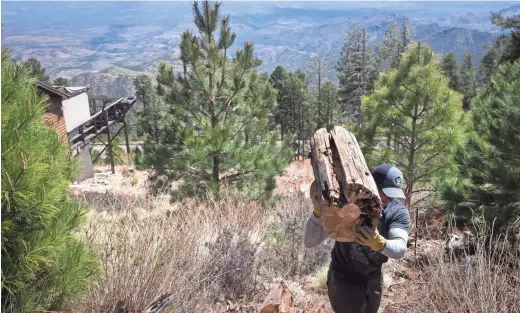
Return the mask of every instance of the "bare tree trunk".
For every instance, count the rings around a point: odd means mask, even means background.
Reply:
[[[319,64],[318,62],[318,127],[321,127],[322,122],[321,107],[321,57],[319,57],[318,60]]]
[[[302,114],[301,103],[301,99],[298,104],[298,159],[301,155],[301,146],[302,128]]]

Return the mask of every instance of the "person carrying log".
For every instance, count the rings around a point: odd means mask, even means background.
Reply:
[[[383,208],[378,226],[375,230],[366,226],[360,226],[356,234],[356,242],[344,242],[336,241],[331,254],[332,258],[328,273],[327,281],[328,293],[332,308],[337,313],[376,313],[379,308],[382,295],[383,278],[382,273],[382,266],[389,258],[398,259],[404,257],[407,247],[407,243],[410,226],[410,218],[408,209],[399,199],[405,199],[402,189],[403,177],[402,172],[394,166],[388,164],[384,164],[373,169],[371,173],[377,186]],[[321,243],[329,236],[324,230],[320,219],[322,210],[326,209],[329,204],[323,201],[321,205],[316,195],[316,180],[311,184],[310,192],[314,210],[307,219],[304,229],[304,244],[308,249]]]

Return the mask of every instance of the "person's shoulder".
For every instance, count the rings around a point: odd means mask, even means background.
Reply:
[[[405,212],[408,214],[408,209],[403,202],[402,202],[398,199],[394,198],[386,210],[388,210],[386,215],[390,215],[401,214]]]

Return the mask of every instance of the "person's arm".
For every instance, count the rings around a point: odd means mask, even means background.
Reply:
[[[305,247],[310,248],[314,247],[322,242],[328,237],[327,233],[323,230],[320,217],[321,215],[321,211],[320,204],[316,192],[316,181],[312,181],[310,188],[310,196],[313,206],[313,213],[311,213],[306,222],[304,228],[304,243]]]
[[[407,249],[408,232],[406,230],[399,228],[393,228],[389,230],[389,238],[385,241],[385,245],[381,253],[386,256],[390,258],[396,259],[400,259],[404,257]]]
[[[388,239],[379,234],[378,230],[373,230],[366,226],[360,227],[358,231],[357,242],[364,245],[369,246],[375,251],[378,251],[389,258],[398,259],[403,258],[406,252],[407,248],[408,233],[410,225],[410,220],[408,211],[404,206],[392,219],[392,221],[389,226]]]
[[[397,259],[403,258],[407,250],[408,233],[410,228],[410,217],[407,208],[403,206],[402,209],[397,212],[393,218],[391,223],[389,226],[388,238],[385,243],[385,246],[381,253],[390,258]]]
[[[319,244],[325,240],[328,236],[326,232],[323,229],[321,225],[321,221],[319,217],[318,217],[313,213],[311,213],[306,222],[304,228],[304,244],[306,248],[311,248]]]

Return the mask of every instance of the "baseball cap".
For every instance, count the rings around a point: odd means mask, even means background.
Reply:
[[[403,175],[401,171],[396,167],[390,164],[383,164],[373,169],[372,175],[377,185],[383,192],[387,196],[391,198],[400,198],[404,199],[405,197],[404,193],[402,189],[403,179]]]

